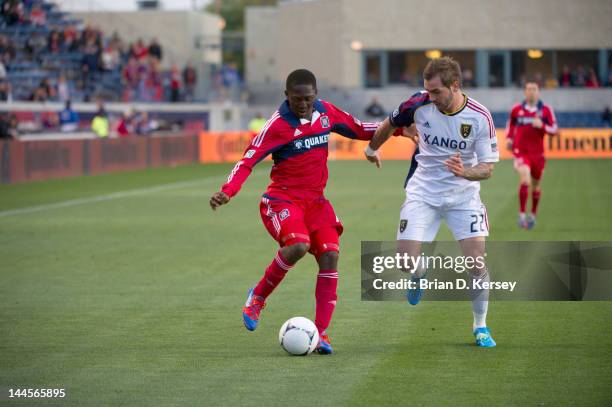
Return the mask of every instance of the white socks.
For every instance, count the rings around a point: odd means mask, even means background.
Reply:
[[[486,318],[488,307],[489,292],[488,288],[481,288],[479,289],[473,289],[470,291],[470,295],[472,303],[472,309],[474,318],[473,329],[479,328],[486,327]],[[487,269],[483,275],[478,280],[485,282],[490,282],[490,277]]]

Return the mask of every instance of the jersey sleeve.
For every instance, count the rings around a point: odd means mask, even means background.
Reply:
[[[542,119],[544,126],[544,130],[546,134],[552,135],[556,135],[558,132],[558,127],[556,118],[553,110],[551,106],[546,105],[546,106],[543,110]]]
[[[499,149],[498,149],[496,133],[492,117],[489,111],[486,109],[479,122],[478,131],[475,143],[475,152],[478,163],[493,163],[499,161]]]
[[[278,130],[279,115],[275,114],[252,140],[250,144],[246,149],[242,159],[238,161],[229,175],[225,184],[221,187],[221,191],[232,197],[237,194],[248,177],[251,173],[254,166],[285,144],[281,134]]]
[[[517,106],[516,106],[511,110],[510,114],[506,127],[506,138],[512,140],[514,139],[516,130],[517,116]]]
[[[380,123],[362,122],[348,113],[338,108],[334,105],[330,103],[326,103],[326,105],[331,121],[332,119],[331,131],[345,137],[353,139],[364,140],[371,140],[379,124]]]
[[[429,103],[429,93],[422,91],[424,92],[418,92],[411,96],[408,100],[404,102],[388,116],[391,125],[394,127],[407,127],[414,123],[414,117],[417,109],[425,104]]]

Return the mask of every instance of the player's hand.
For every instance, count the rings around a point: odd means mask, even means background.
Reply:
[[[465,175],[465,170],[462,161],[460,153],[458,152],[450,157],[449,159],[444,162],[448,170],[452,172],[455,176],[464,177]]]
[[[230,201],[230,197],[225,193],[221,191],[214,193],[210,199],[210,205],[212,209],[212,210],[216,210],[219,207],[223,205],[228,203]]]
[[[411,126],[402,128],[402,135],[400,136],[408,138],[414,142],[416,144],[418,144],[420,136],[417,130],[416,125],[414,122]]]
[[[538,128],[539,129],[543,127],[543,122],[541,118],[537,117],[536,117],[533,122],[532,125],[534,128]]]
[[[364,151],[365,156],[368,161],[375,164],[377,168],[381,168],[382,164],[381,160],[379,156],[379,152],[378,151],[374,151],[370,149],[369,144]]]
[[[506,139],[506,147],[508,151],[513,151],[513,139]]]

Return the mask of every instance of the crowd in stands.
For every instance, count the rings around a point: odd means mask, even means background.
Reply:
[[[71,101],[65,101],[63,110],[39,112],[32,117],[22,122],[18,121],[18,116],[12,113],[0,113],[0,138],[19,138],[20,135],[46,132],[79,133],[91,132],[98,137],[103,138],[111,136],[121,137],[136,136],[146,136],[158,131],[176,131],[184,129],[184,123],[179,120],[170,121],[158,118],[156,114],[152,115],[148,112],[131,107],[122,113],[112,113],[108,112],[102,100],[97,100],[94,114],[82,112],[80,115],[74,108]]]
[[[539,83],[540,87],[549,89],[561,87],[589,88],[612,87],[612,65],[610,66],[608,79],[601,83],[594,68],[579,64],[573,69],[567,65],[563,65],[558,78],[551,76],[546,76],[540,72],[536,72],[529,77]],[[406,70],[398,79],[399,83],[414,87],[423,86],[421,75],[413,75]],[[467,88],[477,87],[473,71],[466,67],[462,72],[462,86]],[[489,80],[490,86],[496,87],[503,86],[503,78],[491,74]],[[517,81],[515,81],[515,86],[523,88],[528,76],[529,75],[521,75]],[[371,79],[375,82],[377,80]]]
[[[612,86],[612,65],[610,68],[610,74],[606,81],[601,84],[595,69],[581,65],[577,65],[576,69],[572,69],[567,65],[563,65],[560,73],[557,78],[551,75],[546,76],[541,72],[536,72],[532,75],[521,75],[515,85],[518,87],[523,88],[527,80],[535,81],[542,89],[569,88],[593,88],[608,87]],[[473,77],[470,71],[468,75],[467,87],[473,86]],[[499,87],[501,84],[501,78],[492,77],[491,81]],[[464,70],[464,75],[467,73]]]
[[[155,120],[151,119],[146,111],[139,111],[132,108],[122,114],[117,126],[117,133],[119,137],[124,137],[132,135],[148,135],[159,128],[159,123]]]
[[[597,74],[593,68],[587,68],[580,64],[573,72],[568,65],[563,65],[561,74],[558,79],[558,86],[563,87],[577,87],[598,88],[602,86],[612,86],[612,65],[611,67],[610,74],[606,82],[608,83],[600,84]]]
[[[568,65],[562,65],[561,72],[557,79],[551,76],[545,77],[541,72],[537,72],[533,75],[533,79],[543,88],[549,89],[560,88],[598,88],[606,86],[608,87],[612,86],[612,65],[610,68],[608,77],[606,81],[601,83],[594,68],[578,65],[575,69],[571,69]],[[523,87],[526,80],[526,76],[521,76],[521,79],[517,85]]]
[[[87,101],[102,97],[107,100],[138,101],[148,102],[193,100],[198,78],[195,67],[189,63],[181,68],[177,65],[168,70],[162,70],[161,65],[164,55],[162,47],[156,37],[148,41],[141,39],[127,45],[116,32],[109,37],[98,27],[83,24],[78,20],[69,19],[66,14],[57,10],[55,5],[41,0],[4,0],[1,7],[0,24],[0,100],[65,101],[69,99]]]

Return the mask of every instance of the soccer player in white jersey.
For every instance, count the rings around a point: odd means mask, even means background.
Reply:
[[[411,256],[420,256],[422,242],[430,242],[434,240],[443,218],[461,247],[464,256],[483,256],[485,251],[485,238],[490,233],[486,209],[479,196],[480,182],[491,177],[494,165],[499,159],[496,135],[492,118],[488,109],[463,93],[461,89],[461,70],[459,64],[451,58],[443,57],[429,62],[423,73],[425,89],[404,102],[380,125],[365,151],[367,159],[380,167],[380,159],[377,151],[397,128],[403,127],[405,135],[411,135],[418,145],[405,186],[406,199],[401,209],[399,229],[397,235],[400,250]],[[489,290],[482,287],[482,282],[490,282],[486,267],[470,269],[471,282],[478,282],[470,291],[473,315],[473,333],[476,339],[476,345],[482,347],[494,347],[495,343],[486,324]],[[408,301],[415,306],[423,293],[420,289],[408,290]],[[427,270],[409,270],[412,274],[411,280],[418,283]]]

